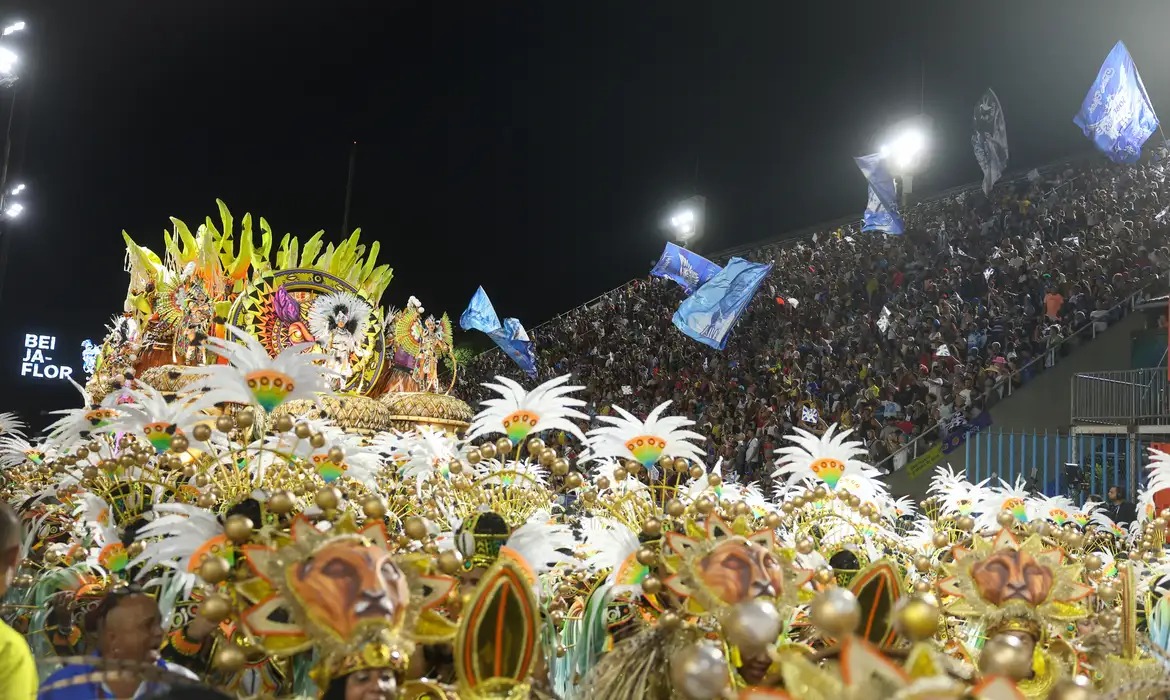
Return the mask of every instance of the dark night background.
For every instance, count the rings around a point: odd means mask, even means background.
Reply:
[[[994,87],[1005,109],[1013,169],[1027,169],[1088,146],[1071,120],[1102,60],[1118,38],[1127,42],[1158,110],[1170,114],[1170,4],[1164,0],[1104,2],[1100,0],[786,3],[767,1],[442,2],[254,0],[21,0],[0,2],[0,22],[28,21],[20,46],[27,63],[17,86],[11,181],[29,184],[26,215],[2,230],[12,241],[0,312],[3,406],[32,412],[76,403],[67,385],[19,380],[23,333],[55,333],[75,349],[86,336],[99,340],[126,292],[121,229],[157,251],[170,214],[198,225],[222,197],[236,214],[264,215],[277,231],[307,236],[322,228],[339,240],[350,143],[359,142],[350,224],[383,242],[382,258],[396,269],[384,302],[400,307],[412,293],[431,311],[458,314],[481,283],[502,315],[515,315],[530,327],[647,271],[665,239],[657,224],[671,202],[698,191],[708,197],[707,234],[697,247],[710,252],[863,210],[866,186],[851,157],[874,151],[883,128],[923,107],[935,120],[932,169],[914,182],[917,191],[939,190],[980,177],[969,143],[971,110],[984,89]],[[4,118],[14,93],[0,90]]]

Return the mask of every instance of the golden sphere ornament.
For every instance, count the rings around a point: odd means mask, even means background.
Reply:
[[[255,422],[255,416],[251,409],[247,409],[239,412],[235,417],[236,423],[238,427],[246,429],[251,427]]]
[[[247,655],[237,644],[227,644],[220,648],[215,654],[213,661],[213,665],[217,670],[230,673],[234,673],[239,671],[244,668],[247,663]]]
[[[657,560],[657,554],[652,548],[644,547],[639,549],[636,556],[637,562],[645,566],[649,566]]]
[[[950,544],[950,538],[946,533],[940,532],[936,532],[931,540],[935,548],[944,548]]]
[[[899,602],[895,612],[894,626],[898,633],[911,642],[915,642],[927,639],[934,636],[939,626],[940,614],[940,608],[937,599],[930,595],[924,595],[920,594],[902,598]]]
[[[196,501],[196,505],[200,507],[200,508],[209,509],[213,508],[216,504],[216,497],[211,493],[204,493],[199,495]]]
[[[291,416],[285,415],[280,415],[273,422],[273,429],[277,432],[288,432],[294,428],[294,422]]]
[[[700,466],[696,465],[691,467],[689,473],[692,479],[696,480],[701,478],[704,474],[704,470]]]
[[[208,621],[217,624],[226,619],[231,614],[231,603],[225,596],[218,594],[214,594],[207,597],[199,606],[199,614]]]
[[[963,532],[969,532],[973,530],[975,526],[975,520],[969,516],[962,516],[956,520],[956,527]]]
[[[1090,554],[1084,558],[1083,562],[1086,569],[1091,572],[1099,570],[1102,566],[1103,562],[1100,556],[1096,554]]]
[[[312,428],[307,422],[300,422],[295,425],[294,430],[294,435],[299,439],[304,440],[310,438],[312,435]]]
[[[565,487],[570,490],[581,488],[583,481],[580,475],[576,473],[570,473],[565,478]]]
[[[364,514],[369,518],[376,520],[382,520],[386,515],[388,511],[388,506],[384,498],[376,496],[371,496],[362,501],[362,509]]]
[[[1099,585],[1097,589],[1097,597],[1108,602],[1117,597],[1117,590],[1113,583],[1106,582]]]
[[[462,570],[463,560],[461,553],[458,550],[451,549],[440,552],[437,561],[440,571],[447,575],[454,575]]]
[[[818,570],[814,576],[814,580],[821,585],[827,585],[833,582],[835,579],[832,569],[826,568]]]
[[[821,592],[810,604],[810,620],[816,628],[826,635],[837,638],[853,633],[857,628],[861,619],[861,609],[853,593],[845,588],[834,587]]]
[[[189,443],[187,438],[180,434],[176,434],[171,439],[170,450],[175,453],[182,453],[187,451],[189,447]]]
[[[810,554],[814,548],[814,543],[808,539],[803,539],[797,542],[796,548],[799,553],[803,555]]]
[[[611,487],[611,483],[609,478],[603,476],[597,479],[596,486],[598,490],[606,490]]]
[[[568,474],[570,467],[568,460],[561,458],[556,458],[551,465],[551,470],[554,475],[561,476]]]
[[[708,497],[701,497],[694,502],[694,506],[697,512],[701,514],[708,514],[713,510],[714,506],[713,502]]]
[[[227,579],[232,567],[223,557],[213,555],[207,557],[200,566],[198,572],[199,577],[208,584],[217,584]]]
[[[421,517],[413,516],[406,519],[404,523],[404,533],[411,539],[417,541],[422,540],[427,534],[426,524]]]
[[[782,628],[782,619],[779,612],[773,603],[763,597],[739,603],[722,622],[723,630],[728,641],[749,656],[753,656],[775,642]]]
[[[628,477],[628,472],[626,468],[622,467],[616,467],[613,472],[613,478],[619,483],[625,482]]]
[[[320,433],[315,433],[310,436],[309,441],[312,448],[319,449],[324,448],[328,441],[324,434]]]
[[[499,437],[496,442],[496,450],[501,455],[507,455],[512,451],[513,447],[511,440],[506,437]]]
[[[719,487],[722,483],[722,478],[717,474],[709,474],[707,480],[709,485],[713,487]]]
[[[83,479],[88,480],[93,480],[98,478],[99,472],[97,467],[90,466],[83,469]]]
[[[221,415],[215,420],[216,429],[222,433],[226,433],[232,430],[235,426],[235,421],[231,416],[225,415]]]
[[[1032,673],[1032,655],[1028,647],[1018,636],[1008,633],[1001,633],[994,636],[986,642],[979,659],[979,668],[985,676],[992,675],[999,675],[1015,680],[1021,680],[1029,677]]]
[[[776,529],[781,525],[782,519],[780,515],[774,512],[768,512],[764,519],[765,525],[770,529]]]
[[[224,524],[224,531],[229,540],[237,544],[241,544],[248,541],[251,538],[254,527],[253,521],[245,515],[235,514],[228,517]]]
[[[314,499],[317,506],[324,511],[334,510],[339,507],[342,497],[341,493],[336,487],[326,486],[317,491]]]
[[[527,441],[526,446],[529,455],[536,457],[540,455],[545,446],[545,442],[539,437],[533,437]]]
[[[689,470],[689,463],[687,459],[680,457],[673,459],[673,466],[675,470],[680,473],[685,472]]]
[[[657,577],[651,576],[646,576],[642,582],[642,590],[645,595],[655,595],[661,592],[663,586],[661,581]]]
[[[727,661],[720,646],[709,640],[702,640],[681,650],[670,659],[670,677],[673,688],[689,700],[713,700],[722,696],[730,681]]]
[[[330,462],[336,465],[340,465],[345,459],[345,452],[340,446],[334,446],[329,449],[327,457]]]
[[[478,448],[482,458],[490,460],[495,458],[497,453],[496,446],[492,443],[489,442],[482,445]]]
[[[662,531],[662,526],[661,521],[657,518],[651,517],[642,522],[642,532],[647,535],[654,537],[660,535]]]
[[[271,512],[278,515],[283,515],[292,511],[294,507],[294,500],[292,495],[287,491],[277,491],[271,495],[267,501],[267,509]]]
[[[1063,679],[1057,682],[1048,695],[1047,700],[1092,700],[1098,696],[1088,678],[1082,674],[1074,677]]]
[[[481,452],[477,449],[473,449],[467,452],[466,458],[469,464],[474,465],[479,463],[483,458]]]
[[[661,615],[658,620],[658,625],[667,630],[674,630],[679,628],[682,624],[682,620],[680,616],[673,612],[666,612]]]
[[[1004,528],[1010,528],[1015,522],[1015,518],[1013,514],[1004,510],[996,516],[997,523]]]

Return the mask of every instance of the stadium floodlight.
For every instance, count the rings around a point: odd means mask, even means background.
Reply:
[[[697,219],[697,215],[694,209],[688,208],[677,210],[671,217],[670,220],[671,227],[679,238],[685,240],[691,237],[694,233],[696,229]]]
[[[8,76],[14,73],[16,66],[19,61],[18,55],[14,52],[0,45],[0,76]]]
[[[18,21],[3,28],[2,36],[8,36],[16,32],[23,31],[26,27],[26,23],[23,21]]]
[[[921,161],[927,147],[927,140],[924,132],[920,128],[909,127],[899,132],[890,140],[881,146],[880,153],[889,160],[899,171],[912,171]]]
[[[11,219],[15,219],[21,215],[24,209],[24,207],[20,202],[10,204],[4,212],[5,216]]]
[[[702,231],[705,206],[705,198],[701,196],[694,196],[676,204],[669,213],[665,222],[665,227],[673,236],[677,240],[684,245],[690,240],[699,236]]]

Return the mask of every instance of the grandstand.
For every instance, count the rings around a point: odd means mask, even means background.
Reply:
[[[674,284],[653,278],[637,279],[533,329],[541,379],[572,371],[586,387],[589,413],[604,414],[613,403],[642,414],[665,399],[710,430],[709,462],[722,458],[741,479],[764,477],[781,436],[794,426],[817,431],[834,421],[856,429],[874,463],[899,475],[893,480],[903,492],[918,492],[905,470],[908,464],[917,476],[936,462],[956,459],[970,450],[963,439],[1012,405],[1025,406],[1022,389],[1081,345],[1128,318],[1139,301],[1164,291],[1170,253],[1161,214],[1170,194],[1155,154],[1137,166],[1114,166],[1096,158],[1078,158],[1020,174],[997,185],[989,202],[975,183],[943,192],[904,211],[908,231],[902,238],[860,233],[856,217],[822,224],[712,256],[720,262],[733,255],[777,263],[722,354],[686,339],[669,321],[683,294]],[[526,381],[501,353],[484,353],[463,374],[465,397],[477,400],[476,384],[499,372]],[[1024,467],[1005,469],[985,457],[973,468],[1010,477],[1026,474]],[[798,301],[797,305],[777,303],[777,296]],[[1054,426],[1069,428],[1071,418]]]

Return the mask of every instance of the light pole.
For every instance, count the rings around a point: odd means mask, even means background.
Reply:
[[[10,189],[8,184],[10,159],[12,144],[12,127],[15,113],[16,95],[14,85],[19,78],[20,57],[11,45],[9,37],[26,29],[26,22],[18,21],[5,26],[0,33],[0,87],[12,87],[12,97],[8,104],[9,109],[5,131],[3,161],[0,167],[0,217],[4,218],[0,226],[0,299],[2,297],[11,242],[7,223],[23,214],[24,205],[13,197],[19,197],[26,187],[22,184]]]
[[[682,247],[687,247],[689,242],[701,236],[705,220],[705,197],[698,194],[678,203],[671,211],[667,219],[665,227]]]

